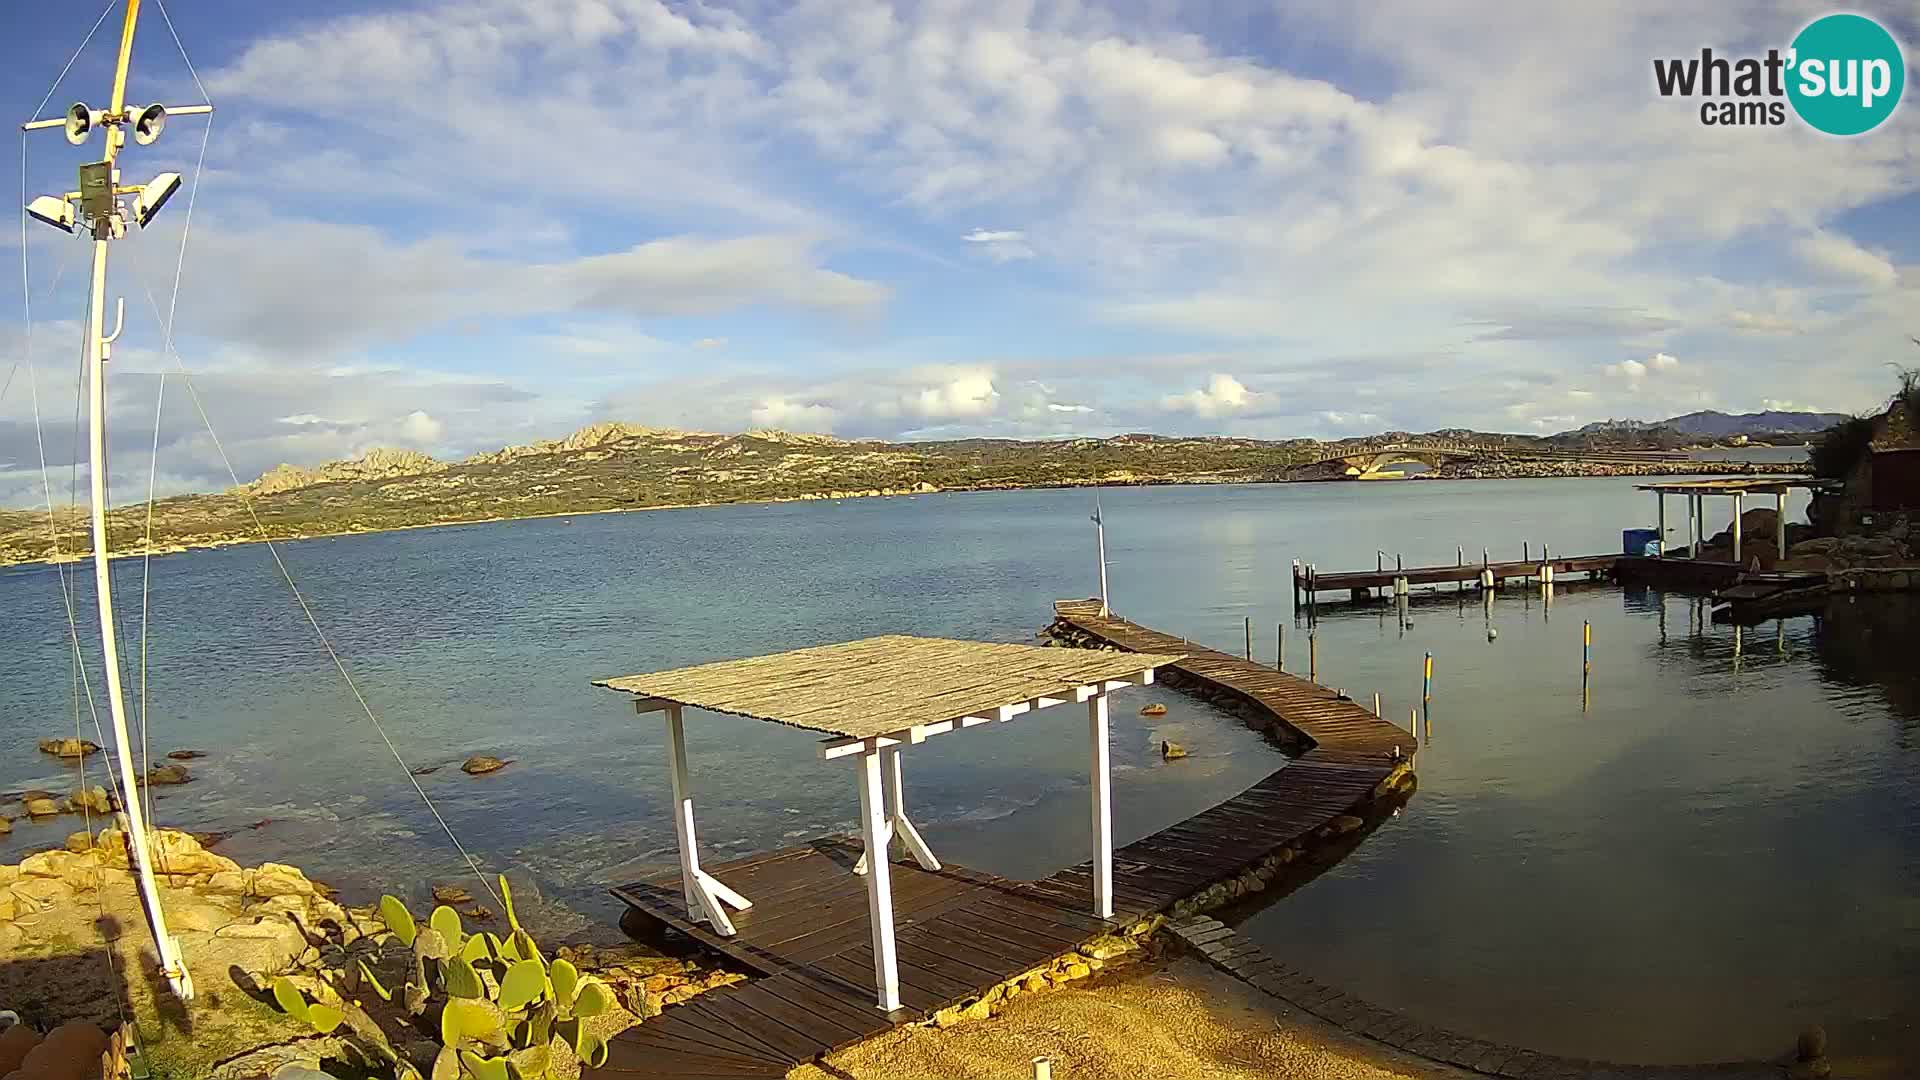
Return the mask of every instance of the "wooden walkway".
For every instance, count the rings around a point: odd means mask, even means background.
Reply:
[[[1205,649],[1179,665],[1190,677],[1215,682],[1263,703],[1317,746],[1228,801],[1114,851],[1114,918],[1093,917],[1091,862],[1084,862],[1037,881],[1018,882],[952,864],[930,873],[910,860],[891,863],[903,1008],[889,1015],[874,1006],[873,963],[864,880],[851,872],[859,846],[836,838],[702,867],[755,902],[734,917],[737,934],[726,938],[689,919],[678,874],[620,886],[612,891],[635,911],[727,957],[752,975],[748,982],[707,992],[613,1038],[607,1062],[584,1076],[716,1080],[772,1077],[852,1043],[976,998],[985,991],[1223,881],[1373,799],[1374,788],[1416,744],[1408,733],[1308,682]],[[1060,602],[1056,616],[1127,651],[1193,651],[1178,639],[1086,610],[1080,602]]]
[[[1310,566],[1296,566],[1293,571],[1295,595],[1310,603],[1318,593],[1345,591],[1354,599],[1362,599],[1373,589],[1393,590],[1396,579],[1404,579],[1409,586],[1479,582],[1484,572],[1491,572],[1496,586],[1506,581],[1541,578],[1544,567],[1551,567],[1556,578],[1569,574],[1584,574],[1590,578],[1613,574],[1623,555],[1590,555],[1582,556],[1486,563],[1461,563],[1450,565],[1328,573],[1321,573]]]
[[[1398,756],[1411,757],[1418,748],[1412,732],[1379,718],[1356,702],[1339,697],[1335,690],[1235,655],[1205,648],[1113,615],[1100,616],[1098,600],[1055,602],[1056,622],[1126,651],[1184,653],[1186,657],[1170,667],[1174,671],[1251,702],[1322,752],[1335,752],[1361,763],[1391,763]],[[1172,686],[1180,680],[1163,677]]]

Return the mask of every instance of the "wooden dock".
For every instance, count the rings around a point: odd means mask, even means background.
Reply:
[[[1374,571],[1322,573],[1309,564],[1295,564],[1293,574],[1296,603],[1313,604],[1318,593],[1346,591],[1352,600],[1365,600],[1377,590],[1390,594],[1399,588],[1454,583],[1482,583],[1497,587],[1511,580],[1551,580],[1578,573],[1591,579],[1613,575],[1622,555],[1589,555],[1516,561],[1473,563],[1464,562],[1448,565],[1402,568],[1379,568]]]
[[[978,998],[985,991],[1222,882],[1372,801],[1378,784],[1417,747],[1411,734],[1311,683],[1221,653],[1182,645],[1178,638],[1098,613],[1098,602],[1065,601],[1055,604],[1056,621],[1125,651],[1190,653],[1177,667],[1185,678],[1245,697],[1306,738],[1312,748],[1240,794],[1201,813],[1114,851],[1114,916],[1103,920],[1090,914],[1093,885],[1090,861],[1035,881],[1015,881],[950,864],[931,872],[910,861],[891,861],[903,1008],[887,1014],[875,1008],[864,879],[851,873],[860,846],[836,838],[701,867],[756,903],[733,916],[736,934],[724,937],[690,918],[678,874],[620,886],[612,891],[643,917],[696,940],[751,973],[748,982],[707,992],[614,1037],[606,1064],[584,1076],[722,1080],[784,1076],[789,1069],[893,1027]]]
[[[1220,651],[1194,645],[1181,638],[1148,628],[1111,614],[1102,617],[1098,600],[1055,602],[1056,626],[1063,626],[1103,643],[1134,652],[1168,651],[1188,654],[1160,677],[1171,686],[1190,680],[1249,702],[1295,735],[1307,748],[1353,756],[1358,761],[1387,763],[1415,754],[1418,745],[1412,732],[1375,716],[1369,709],[1309,680]]]

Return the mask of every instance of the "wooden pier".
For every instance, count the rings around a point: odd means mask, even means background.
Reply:
[[[890,860],[901,1008],[885,1013],[874,1005],[874,942],[866,910],[867,881],[853,872],[861,845],[835,838],[699,867],[700,874],[754,899],[752,907],[732,914],[733,934],[723,934],[691,914],[679,874],[619,886],[612,891],[644,919],[687,935],[750,973],[749,981],[704,993],[614,1037],[606,1064],[584,1076],[736,1080],[776,1076],[846,1045],[974,999],[999,985],[1225,881],[1346,814],[1360,813],[1417,745],[1412,735],[1324,688],[1099,612],[1098,600],[1057,602],[1055,625],[1127,652],[1187,654],[1177,665],[1181,679],[1244,697],[1296,733],[1310,749],[1238,795],[1204,812],[1112,851],[1112,917],[1098,918],[1087,910],[1096,883],[1091,859],[1037,881],[1014,881],[950,863],[931,870],[911,859]]]
[[[1464,562],[1448,565],[1402,568],[1379,568],[1374,571],[1319,573],[1312,565],[1296,563],[1292,570],[1296,604],[1313,604],[1318,593],[1346,591],[1352,600],[1366,600],[1377,590],[1390,595],[1416,586],[1452,583],[1470,583],[1496,588],[1511,580],[1551,582],[1574,573],[1591,579],[1612,576],[1623,555],[1589,555],[1500,562]]]

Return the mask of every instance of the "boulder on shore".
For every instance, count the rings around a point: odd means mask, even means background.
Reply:
[[[99,784],[75,790],[67,799],[67,806],[70,811],[77,813],[111,814],[114,808],[113,801],[105,788]]]
[[[89,740],[75,738],[40,739],[37,746],[41,752],[65,759],[78,759],[99,752],[101,748]]]
[[[177,785],[191,782],[192,776],[184,766],[165,764],[152,767],[143,778],[143,783],[149,785]]]
[[[467,759],[461,766],[462,770],[471,775],[482,775],[498,771],[506,767],[511,761],[487,755],[477,755]]]
[[[29,817],[40,818],[55,816],[61,812],[59,805],[50,797],[26,798],[23,803],[25,812]]]

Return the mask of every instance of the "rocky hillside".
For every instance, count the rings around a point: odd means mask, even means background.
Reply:
[[[860,441],[768,430],[725,435],[600,422],[560,439],[482,453],[458,462],[444,462],[415,451],[382,449],[314,468],[280,465],[255,481],[224,493],[178,496],[155,504],[153,529],[155,551],[256,540],[249,504],[271,538],[353,533],[444,523],[669,506],[1099,484],[1229,483],[1284,479],[1292,466],[1325,454],[1316,442],[1138,434],[1041,442],[988,439],[911,443]],[[52,553],[45,513],[0,511],[0,563],[46,560]],[[117,510],[110,520],[116,552],[142,551],[145,505]],[[1564,462],[1507,462],[1501,475],[1591,474],[1605,469]],[[59,549],[66,558],[87,549],[85,518],[62,510]],[[1525,436],[1483,436],[1517,446],[1539,443]]]

